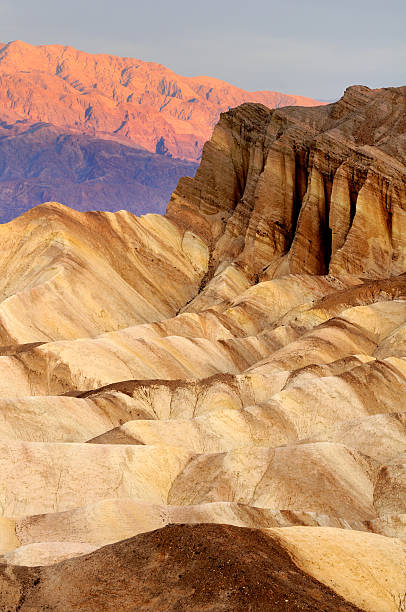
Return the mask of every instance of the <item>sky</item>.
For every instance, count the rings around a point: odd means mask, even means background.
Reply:
[[[32,44],[66,44],[88,52],[121,55],[160,63],[185,76],[206,75],[217,77],[248,90],[272,90],[330,100],[338,99],[348,85],[361,84],[376,87],[406,85],[406,0],[310,0],[267,0],[202,0],[198,1],[188,0],[64,0],[0,0],[0,41],[5,42],[19,39]]]

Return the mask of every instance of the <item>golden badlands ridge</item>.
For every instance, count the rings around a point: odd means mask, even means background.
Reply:
[[[25,612],[37,610],[246,610],[406,612],[406,88],[374,90],[350,87],[338,103],[314,108],[295,107],[273,110],[258,104],[245,104],[222,115],[205,150],[195,178],[181,179],[164,216],[73,211],[55,202],[43,205],[0,227],[0,467],[2,475],[0,490],[0,609]]]

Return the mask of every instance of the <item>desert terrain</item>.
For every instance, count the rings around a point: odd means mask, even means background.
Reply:
[[[164,215],[135,216],[129,212],[79,212],[56,202],[45,203],[0,226],[0,609],[13,612],[93,610],[236,610],[405,612],[406,600],[406,87],[374,90],[355,85],[336,104],[271,109],[262,104],[246,103],[223,113],[204,149],[196,177],[180,179]],[[166,88],[174,93],[164,115],[169,126],[177,120],[178,91],[168,78]],[[131,82],[136,66],[124,73],[115,94],[119,107]],[[190,78],[186,84],[197,97],[203,85]],[[58,70],[68,75],[70,51]],[[41,49],[41,61],[52,62],[52,52]],[[102,105],[95,87],[94,109]],[[95,130],[96,110],[89,124]],[[78,81],[77,89],[91,86]]]

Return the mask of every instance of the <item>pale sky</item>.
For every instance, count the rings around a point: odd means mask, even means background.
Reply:
[[[67,44],[88,52],[122,55],[161,63],[185,76],[206,75],[217,77],[249,90],[274,90],[324,99],[337,99],[349,84],[363,84],[373,87],[406,85],[406,0],[312,0],[308,2],[297,0],[243,0],[143,0],[0,0],[0,41],[5,42],[20,39],[33,44]]]

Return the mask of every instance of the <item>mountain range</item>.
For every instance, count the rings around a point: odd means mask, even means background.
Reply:
[[[55,202],[39,205],[0,228],[0,470],[0,609],[13,611],[174,610],[256,611],[403,612],[406,608],[406,192],[406,87],[373,90],[359,86],[349,87],[338,102],[325,106],[270,109],[250,102],[223,113],[204,149],[196,176],[180,180],[164,215],[135,216],[129,212],[79,212]]]
[[[220,80],[208,77],[182,77],[161,65],[134,59],[84,53],[69,47],[54,45],[36,47],[20,41],[15,41],[5,45],[0,43],[0,221],[7,221],[35,205],[50,200],[58,200],[79,210],[98,209],[114,211],[125,208],[139,214],[147,212],[163,212],[180,176],[194,175],[204,142],[208,140],[221,112],[247,101],[260,102],[272,108],[287,105],[315,105],[316,100],[266,91],[247,92]]]

